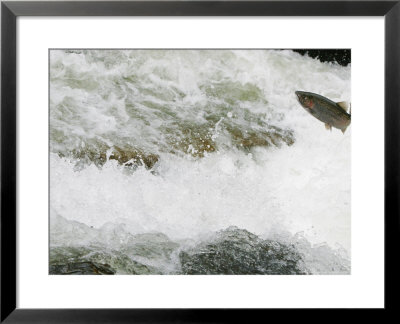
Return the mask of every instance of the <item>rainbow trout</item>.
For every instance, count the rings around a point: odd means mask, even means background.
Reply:
[[[351,122],[351,114],[347,113],[347,103],[343,102],[336,103],[327,98],[317,94],[309,92],[297,91],[295,93],[297,96],[299,102],[304,109],[316,118],[325,124],[326,129],[332,130],[330,129],[334,127],[341,130],[344,135],[347,128]]]

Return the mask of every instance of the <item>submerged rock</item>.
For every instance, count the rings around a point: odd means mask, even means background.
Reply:
[[[107,264],[101,264],[93,262],[86,261],[84,262],[76,262],[64,264],[60,264],[50,265],[49,270],[49,274],[68,275],[111,275],[115,274],[115,270],[114,270]]]
[[[91,262],[97,264],[107,264],[119,274],[158,274],[175,272],[175,262],[171,258],[173,253],[179,248],[179,244],[172,241],[165,234],[159,233],[146,233],[133,235],[126,229],[124,224],[113,224],[109,223],[98,229],[92,228],[84,224],[78,222],[66,220],[61,216],[53,215],[51,219],[50,252],[50,265],[63,265],[71,263]]]
[[[158,155],[132,145],[116,145],[110,146],[101,140],[95,139],[86,139],[84,144],[79,145],[71,150],[58,150],[57,153],[60,157],[72,158],[77,161],[76,166],[83,166],[93,164],[100,168],[109,160],[116,160],[121,165],[132,167],[144,166],[148,169],[150,169],[160,160]],[[53,141],[57,140],[55,131],[53,131],[51,136]]]
[[[180,153],[188,154],[194,157],[203,157],[207,154],[217,150],[217,145],[213,138],[213,133],[209,131],[213,125],[211,124],[198,125],[194,123],[186,122],[175,122],[172,127],[165,127],[164,131],[166,134],[166,140],[168,143],[169,147],[167,151],[174,154],[182,154]]]
[[[159,259],[171,260],[171,255],[179,246],[179,244],[170,240],[165,234],[159,233],[145,233],[135,235],[129,247],[129,252],[133,255],[137,257],[141,257],[150,259],[154,260]]]
[[[58,247],[50,247],[50,274],[77,274],[75,275],[85,274],[94,274],[92,273],[84,273],[75,265],[85,264],[104,265],[108,267],[116,274],[160,274],[160,271],[150,266],[141,263],[132,259],[122,251],[110,250],[102,246],[62,246]],[[67,271],[71,273],[58,273],[61,271]],[[71,265],[73,265],[72,269],[67,267]],[[52,273],[52,270],[59,272]]]
[[[109,158],[110,159],[116,160],[121,164],[128,166],[140,165],[144,165],[146,168],[150,169],[159,161],[159,156],[155,154],[145,152],[137,149],[127,148],[122,148],[115,146],[112,153]]]
[[[183,274],[278,274],[282,275],[303,274],[307,273],[303,270],[302,257],[293,246],[287,245],[274,241],[261,239],[257,236],[245,230],[234,227],[230,227],[227,229],[216,233],[216,236],[208,242],[204,242],[191,249],[180,252],[179,257]]]
[[[279,147],[281,143],[285,143],[289,146],[294,143],[294,136],[293,131],[289,130],[284,130],[277,127],[272,126],[265,130],[242,130],[238,128],[229,128],[229,132],[232,138],[232,142],[237,148],[246,150],[247,151],[254,147],[259,146],[263,146],[267,147],[271,146],[275,146]]]
[[[192,240],[173,241],[163,233],[145,233],[132,235],[121,225],[108,224],[99,229],[94,229],[80,223],[66,220],[61,217],[52,218],[51,226],[50,247],[50,274],[66,274],[75,275],[96,274],[165,275],[169,274],[178,275],[211,274],[281,274],[285,275],[302,274],[350,274],[350,260],[338,250],[333,250],[324,244],[314,246],[304,238],[300,236],[278,235],[269,236],[269,239],[263,239],[243,229],[233,227],[211,234],[208,238],[199,243]],[[60,233],[62,227],[67,233]],[[78,234],[74,239],[73,233]],[[74,241],[74,245],[69,244]]]
[[[236,102],[252,102],[265,101],[262,90],[256,85],[251,83],[247,83],[243,84],[237,81],[219,81],[217,82],[213,82],[200,86],[201,90],[211,99],[223,100],[230,105],[238,104]]]

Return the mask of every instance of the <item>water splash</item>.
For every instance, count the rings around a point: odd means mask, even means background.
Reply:
[[[287,51],[259,50],[181,51],[177,50],[75,51],[53,50],[50,57],[50,164],[51,250],[58,262],[67,262],[70,254],[84,260],[91,256],[93,262],[113,264],[120,273],[174,273],[180,271],[179,249],[189,247],[192,241],[199,245],[207,235],[235,226],[261,237],[285,244],[285,238],[300,235],[303,243],[296,245],[307,270],[312,273],[348,273],[350,249],[350,164],[351,128],[343,135],[338,131],[327,132],[320,122],[311,118],[296,102],[294,91],[305,90],[318,93],[336,101],[348,100],[350,96],[350,68],[325,63]],[[162,233],[174,247],[167,259],[144,259],[122,251],[129,245],[125,238],[148,233]],[[122,240],[120,244],[108,239],[101,244],[107,228],[121,228],[125,230],[118,231],[115,239]]]

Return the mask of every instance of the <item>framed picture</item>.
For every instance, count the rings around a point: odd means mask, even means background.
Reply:
[[[399,25],[400,5],[398,1],[222,1],[34,2],[2,1],[1,91],[1,320],[8,323],[35,322],[233,322],[239,313],[249,317],[270,309],[359,308],[394,309],[394,300],[390,296],[398,282],[392,262],[399,236],[398,217]]]

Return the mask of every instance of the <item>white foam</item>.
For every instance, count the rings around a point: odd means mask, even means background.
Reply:
[[[53,82],[51,90],[52,107],[68,97],[74,98],[71,113],[60,117],[52,115],[51,124],[62,128],[66,137],[99,138],[114,144],[128,139],[152,150],[157,150],[157,142],[165,146],[163,128],[169,121],[158,118],[157,111],[138,106],[141,116],[127,119],[126,98],[132,101],[143,95],[132,88],[118,88],[110,80],[135,73],[151,90],[163,92],[158,103],[165,104],[182,120],[204,120],[202,113],[209,100],[199,86],[220,75],[222,79],[242,84],[251,83],[260,88],[268,104],[244,102],[224,116],[240,125],[248,125],[241,115],[245,107],[256,113],[266,113],[265,120],[277,122],[281,127],[293,129],[296,142],[292,145],[279,148],[256,148],[249,154],[232,148],[208,154],[201,160],[158,152],[161,158],[154,173],[141,167],[133,173],[127,173],[114,161],[108,161],[101,170],[93,165],[74,172],[74,164],[51,153],[51,207],[54,212],[68,219],[99,227],[107,223],[124,223],[132,233],[159,231],[173,238],[189,238],[233,225],[263,235],[272,231],[287,230],[294,234],[301,232],[313,243],[327,242],[332,247],[339,245],[350,249],[350,162],[351,126],[344,135],[338,130],[326,131],[323,124],[306,113],[295,100],[294,91],[303,90],[319,93],[337,101],[350,100],[350,68],[320,62],[289,51],[224,51],[204,54],[194,51],[172,51],[159,55],[132,51],[121,54],[121,63],[107,68],[107,56],[104,64],[94,63],[80,54],[65,54],[56,51],[52,54],[52,75],[64,75],[68,69],[88,75],[100,84],[96,90],[83,91],[66,87],[63,82]],[[219,135],[219,121],[212,131],[217,140],[224,141]],[[185,96],[171,105],[171,98],[176,98],[179,90]],[[68,67],[58,70],[53,67],[61,63]],[[103,91],[114,94],[102,98]],[[71,145],[66,138],[65,145]]]

